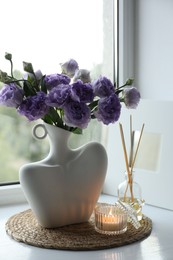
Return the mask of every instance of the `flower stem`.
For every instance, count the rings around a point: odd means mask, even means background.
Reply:
[[[13,73],[13,64],[12,60],[10,60],[11,68],[11,74],[12,78],[14,78]]]
[[[24,82],[28,82],[32,87],[32,85],[28,80],[22,79],[17,80],[16,78],[16,80],[12,80],[10,83]]]

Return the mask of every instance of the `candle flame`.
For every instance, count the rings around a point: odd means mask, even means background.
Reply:
[[[112,207],[111,207],[108,215],[111,216],[113,216],[112,209]]]

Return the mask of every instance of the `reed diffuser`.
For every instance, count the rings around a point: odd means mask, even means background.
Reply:
[[[124,135],[122,123],[119,124],[122,143],[126,168],[125,177],[125,181],[121,183],[118,187],[118,197],[120,201],[130,204],[137,212],[138,220],[142,220],[142,206],[144,202],[142,198],[142,194],[140,185],[136,182],[134,180],[134,167],[139,148],[144,128],[144,124],[143,124],[141,129],[139,138],[137,144],[135,152],[133,148],[134,146],[134,133],[132,125],[132,116],[130,116],[130,151],[129,156],[128,158],[127,152]]]

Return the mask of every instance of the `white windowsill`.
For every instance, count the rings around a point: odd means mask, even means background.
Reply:
[[[4,205],[0,207],[0,228],[1,232],[0,239],[0,259],[3,260],[24,260],[36,260],[40,259],[45,260],[49,259],[53,260],[58,259],[65,260],[69,259],[73,260],[77,260],[81,259],[86,260],[90,259],[97,260],[107,259],[111,260],[127,260],[131,259],[140,260],[150,260],[148,259],[157,260],[167,260],[172,259],[173,251],[172,243],[173,223],[172,221],[173,217],[173,211],[170,211],[150,206],[144,206],[143,210],[144,214],[151,218],[153,222],[153,229],[151,235],[147,238],[142,241],[134,243],[130,245],[112,249],[93,251],[83,251],[85,252],[75,251],[56,250],[50,249],[44,249],[31,246],[21,243],[15,241],[8,236],[5,231],[5,224],[9,217],[19,212],[29,208],[29,204],[25,203],[14,204]],[[113,196],[101,195],[100,201],[113,203],[117,200]],[[16,196],[18,196],[17,193],[17,186],[16,189]]]
[[[25,200],[24,194],[21,188],[20,184],[15,184],[17,185],[13,185],[1,186],[0,189],[0,206],[3,205],[23,203],[26,203],[26,198]]]

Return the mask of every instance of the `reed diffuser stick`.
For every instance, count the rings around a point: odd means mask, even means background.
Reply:
[[[129,184],[132,183],[131,176],[131,174],[129,166],[127,152],[125,142],[123,130],[122,124],[120,123],[119,123],[121,138],[123,147],[124,155],[126,166],[126,168],[128,176],[128,180]],[[134,201],[133,191],[132,188],[132,184],[130,188],[130,189],[132,201]],[[126,196],[126,195],[125,193],[124,196],[124,200]],[[128,189],[128,186],[127,187]]]
[[[132,175],[133,177],[132,173],[132,169],[131,169],[133,158],[133,140],[134,142],[133,137],[134,139],[133,132],[132,119],[132,115],[130,115],[130,150],[129,163],[130,175],[129,182],[131,197],[132,202],[134,202],[133,189],[133,182]],[[128,184],[127,187],[128,189]]]
[[[121,138],[123,147],[124,155],[126,166],[127,173],[130,174],[129,167],[128,159],[126,147],[125,142],[123,130],[122,124],[120,123],[119,123]]]
[[[131,167],[131,170],[132,172],[135,162],[138,151],[142,136],[144,128],[144,124],[143,123],[142,128],[140,134],[140,135],[137,146],[133,160]]]
[[[129,163],[129,167],[131,167],[133,159],[133,132],[132,128],[133,130],[132,123],[132,115],[130,115],[130,150]]]

